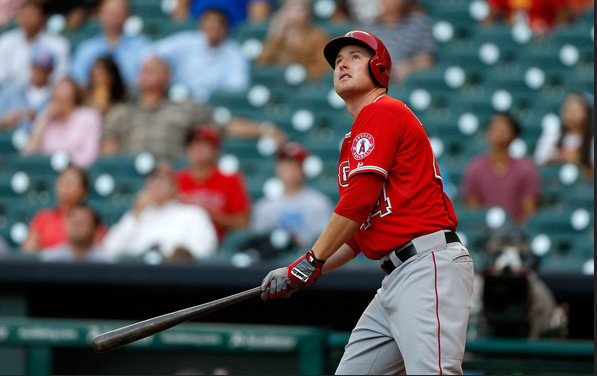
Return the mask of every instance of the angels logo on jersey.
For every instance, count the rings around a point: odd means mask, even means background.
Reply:
[[[374,139],[370,134],[366,133],[361,133],[356,136],[353,140],[352,147],[351,147],[353,158],[356,160],[360,160],[370,155],[373,150],[375,146]]]

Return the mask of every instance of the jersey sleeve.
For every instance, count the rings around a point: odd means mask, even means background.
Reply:
[[[401,138],[400,121],[401,113],[395,114],[384,111],[374,110],[368,112],[355,123],[351,132],[350,159],[350,167],[349,180],[353,175],[365,172],[373,172],[381,175],[386,178],[394,160]]]

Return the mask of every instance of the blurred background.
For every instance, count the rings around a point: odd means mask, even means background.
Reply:
[[[321,52],[327,40],[358,28],[377,34],[387,46],[394,62],[389,94],[407,104],[421,121],[433,147],[447,192],[459,217],[458,233],[474,258],[476,278],[463,367],[465,374],[593,374],[594,350],[594,1],[574,0],[82,0],[66,2],[47,0],[9,0],[0,2],[0,374],[333,374],[350,332],[384,277],[377,262],[360,257],[287,300],[263,302],[254,297],[107,354],[95,355],[90,342],[95,335],[130,323],[209,301],[257,286],[269,270],[291,262],[308,250],[324,227],[338,199],[337,166],[341,141],[353,122],[333,88],[332,73]]]

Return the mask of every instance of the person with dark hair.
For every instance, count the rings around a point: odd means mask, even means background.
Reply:
[[[267,21],[273,7],[274,0],[177,0],[177,5],[171,15],[172,18],[177,21],[186,21],[190,19],[196,20],[200,18],[204,12],[215,7],[219,8],[227,13],[232,29],[246,22],[256,24],[263,23]]]
[[[217,162],[221,144],[221,136],[217,131],[206,125],[200,125],[187,131],[184,143],[186,150],[189,165],[178,172],[177,183],[181,201],[199,206],[207,210],[215,226],[220,241],[224,238],[228,230],[243,228],[248,225],[250,214],[250,197],[242,175],[238,172],[231,174],[225,173],[218,168]]]
[[[69,211],[73,208],[82,205],[89,191],[89,182],[85,171],[71,165],[62,170],[58,175],[55,183],[54,192],[56,199],[56,205],[52,208],[42,209],[36,213],[30,222],[27,237],[20,245],[21,251],[30,253],[53,247],[66,242],[67,238],[66,224],[65,219]],[[100,225],[96,234],[95,242],[100,242],[106,231],[105,226]]]
[[[97,59],[94,63],[91,70],[89,83],[86,92],[86,103],[90,106],[96,108],[103,116],[114,104],[126,102],[127,97],[127,89],[122,79],[119,68],[111,56],[105,56]]]
[[[27,145],[23,150],[24,154],[35,154],[50,155],[59,151],[65,151],[74,165],[84,169],[89,168],[98,157],[102,124],[101,115],[97,110],[84,106],[82,92],[71,78],[65,77],[54,85],[52,97],[45,112],[41,113],[34,122],[32,133]]]
[[[70,210],[66,216],[66,222],[67,242],[54,247],[43,249],[40,255],[40,260],[48,262],[111,262],[112,258],[95,242],[97,232],[101,222],[98,215],[92,208],[82,205],[77,205]]]
[[[526,157],[519,159],[512,157],[509,152],[509,145],[520,135],[521,129],[519,123],[507,113],[495,113],[491,119],[486,129],[486,134],[489,150],[485,154],[477,156],[470,162],[465,170],[461,184],[461,196],[466,205],[471,208],[483,207],[488,208],[497,206],[503,208],[515,221],[522,223],[529,219],[539,207],[541,194],[541,184],[538,172],[532,160]]]
[[[172,75],[172,83],[184,85],[188,88],[194,100],[200,103],[206,103],[214,92],[219,91],[239,92],[248,88],[250,80],[249,62],[244,56],[240,45],[229,36],[230,31],[228,17],[226,13],[216,7],[203,12],[198,24],[198,30],[182,31],[166,37],[158,41],[154,45],[153,52],[167,62],[171,69]]]
[[[581,94],[572,92],[567,95],[560,109],[560,116],[561,128],[554,132],[550,129],[544,129],[539,139],[535,150],[534,157],[537,164],[541,165],[552,164],[575,163],[582,167],[583,171],[589,176],[593,176],[594,164],[594,148],[593,109],[591,104]]]
[[[21,5],[17,14],[17,21],[18,27],[7,31],[0,36],[0,84],[11,82],[27,83],[31,74],[31,60],[32,52],[35,48],[42,47],[54,56],[55,64],[51,78],[52,83],[66,74],[68,70],[70,55],[70,45],[67,39],[59,35],[44,30],[47,18],[43,7],[38,1],[28,0]]]
[[[130,14],[130,8],[128,0],[102,0],[99,8],[98,15],[102,31],[96,35],[81,42],[74,52],[71,64],[70,74],[81,87],[87,84],[94,61],[99,57],[111,54],[119,68],[125,83],[128,87],[133,85],[145,54],[151,48],[151,40],[146,36],[142,34],[133,35],[124,33],[124,24]]]

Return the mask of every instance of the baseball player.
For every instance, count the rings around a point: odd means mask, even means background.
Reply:
[[[370,259],[379,260],[386,275],[381,286],[353,330],[336,374],[462,374],[462,364],[473,283],[473,263],[468,251],[461,243],[456,234],[457,219],[450,201],[443,191],[442,179],[428,139],[421,123],[404,103],[387,95],[392,63],[387,49],[376,36],[357,29],[331,41],[324,47],[324,56],[334,70],[334,88],[345,103],[355,122],[343,141],[338,168],[338,183],[340,199],[327,226],[311,249],[292,264],[269,272],[262,282],[262,299],[287,297],[302,287],[313,285],[320,276],[345,264],[361,252]]]

